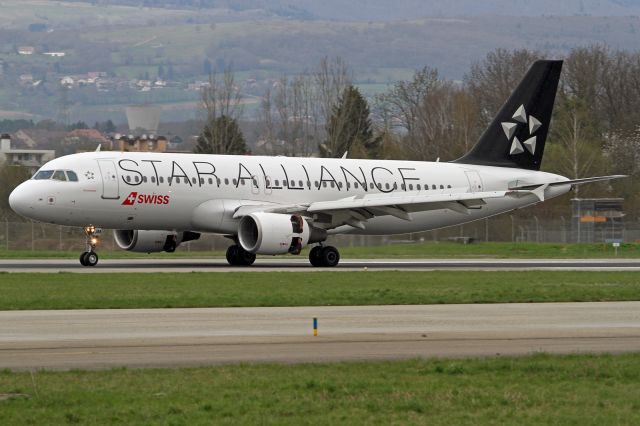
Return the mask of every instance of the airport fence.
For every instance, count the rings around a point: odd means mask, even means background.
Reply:
[[[340,235],[330,237],[331,243],[341,247],[371,246],[393,244],[406,244],[430,241],[453,241],[463,243],[484,242],[572,243],[614,242],[640,242],[640,222],[621,222],[607,226],[592,227],[587,224],[578,224],[567,219],[543,220],[533,217],[525,219],[507,215],[483,220],[463,225],[431,231],[389,236]],[[5,220],[0,223],[0,250],[45,250],[81,252],[84,248],[85,240],[83,229],[35,222],[12,222]],[[230,240],[222,236],[204,234],[199,240],[186,243],[180,249],[194,251],[222,251],[230,244]],[[101,250],[118,250],[111,230],[104,230],[100,246]]]

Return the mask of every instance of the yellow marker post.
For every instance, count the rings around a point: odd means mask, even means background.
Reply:
[[[318,333],[317,320],[317,318],[313,318],[313,333],[314,337],[317,337]]]

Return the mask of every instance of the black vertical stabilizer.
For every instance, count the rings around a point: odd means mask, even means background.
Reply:
[[[489,126],[469,153],[454,162],[459,163],[539,170],[541,163],[563,61],[540,60],[535,62]]]

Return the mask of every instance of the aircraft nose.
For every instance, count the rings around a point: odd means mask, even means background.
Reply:
[[[9,204],[12,210],[17,213],[23,216],[27,216],[32,206],[31,200],[28,194],[24,187],[24,184],[21,184],[12,191],[9,197]]]

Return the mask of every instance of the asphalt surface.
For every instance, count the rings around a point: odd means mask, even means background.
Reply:
[[[599,302],[595,303],[498,304],[397,306],[165,309],[129,310],[10,311],[0,312],[0,369],[92,369],[118,367],[172,367],[244,362],[283,362],[287,363],[356,360],[399,359],[417,357],[452,357],[518,355],[544,351],[551,353],[640,351],[640,302]],[[313,337],[312,320],[318,317],[319,337]]]
[[[253,272],[276,271],[311,271],[372,269],[377,270],[413,270],[417,271],[442,270],[611,270],[640,271],[640,259],[486,259],[470,260],[386,259],[360,260],[343,259],[336,268],[313,268],[305,258],[258,258],[252,267],[230,267],[224,259],[187,259],[183,258],[165,259],[101,259],[96,267],[82,267],[76,259],[0,259],[0,271],[9,272],[73,272],[86,273],[141,272],[220,272],[242,271]]]

